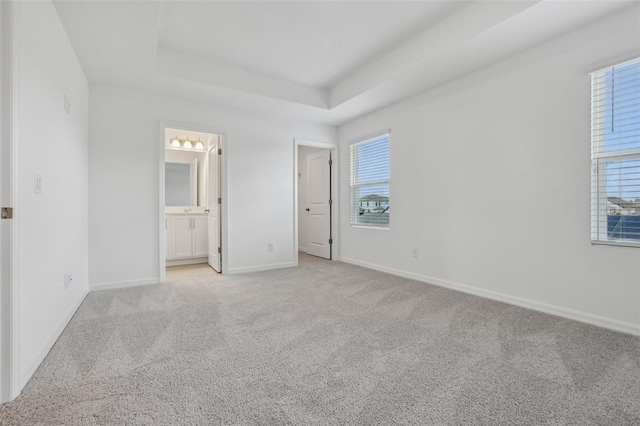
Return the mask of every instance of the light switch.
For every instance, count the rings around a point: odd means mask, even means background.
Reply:
[[[42,175],[38,174],[34,174],[34,193],[38,194],[42,194],[43,188]]]

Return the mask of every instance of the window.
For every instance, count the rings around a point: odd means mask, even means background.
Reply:
[[[389,228],[390,203],[389,196],[389,132],[378,136],[350,144],[350,202],[351,224],[358,226]]]
[[[640,246],[640,59],[638,59],[592,73],[592,208],[591,233],[593,242],[617,245]]]

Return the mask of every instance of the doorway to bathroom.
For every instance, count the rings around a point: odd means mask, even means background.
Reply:
[[[159,208],[160,226],[159,257],[161,281],[192,275],[212,275],[224,272],[226,263],[225,252],[223,219],[224,197],[224,145],[225,134],[221,130],[199,126],[162,123],[160,131],[161,136],[160,163],[160,202]]]

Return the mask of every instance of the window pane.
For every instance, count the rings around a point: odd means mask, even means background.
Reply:
[[[351,185],[350,204],[351,224],[356,225],[376,227],[389,227],[389,133],[366,140],[350,145],[350,181]]]
[[[389,185],[383,185],[359,187],[355,188],[354,194],[357,201],[357,210],[354,223],[360,225],[388,227],[389,223]]]
[[[635,149],[640,148],[640,63],[635,63],[624,66],[616,67],[606,72],[604,84],[599,90],[604,90],[605,104],[600,113],[604,120],[600,120],[604,125],[605,152]]]
[[[622,240],[640,240],[640,160],[613,161],[606,165],[606,188],[607,210],[607,239]]]
[[[352,170],[353,184],[363,184],[382,181],[389,180],[389,141],[388,134],[366,142],[353,145],[352,160]]]
[[[592,240],[634,243],[640,245],[640,59],[631,61],[592,73],[592,118],[591,122],[592,150],[592,164],[591,231]]]

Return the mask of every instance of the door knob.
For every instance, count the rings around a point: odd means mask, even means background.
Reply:
[[[308,212],[311,210],[308,208],[307,208],[304,210]]]

